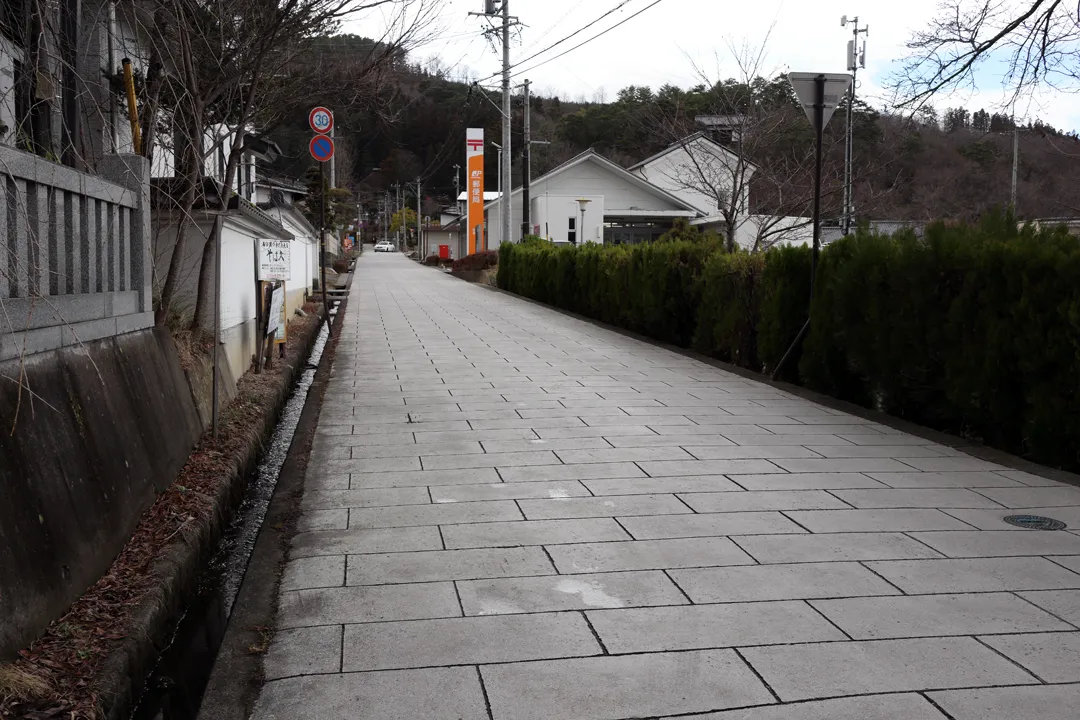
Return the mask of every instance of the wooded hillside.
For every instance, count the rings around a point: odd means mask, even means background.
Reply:
[[[500,141],[499,94],[451,78],[449,69],[411,64],[404,56],[376,87],[352,88],[344,75],[329,83],[322,103],[336,110],[339,183],[354,189],[360,201],[373,206],[387,189],[423,178],[425,196],[432,211],[453,196],[454,164],[463,164],[464,128],[485,127],[489,141]],[[857,102],[855,109],[855,206],[859,218],[899,220],[976,219],[992,208],[1009,203],[1013,145],[1012,122],[985,109],[925,108],[915,118],[884,114]],[[755,162],[788,174],[795,185],[808,183],[807,160],[813,135],[783,78],[757,78],[748,84],[729,80],[710,88],[627,87],[611,103],[572,103],[556,98],[532,98],[532,139],[552,142],[533,149],[534,178],[591,146],[624,166],[632,165],[698,129],[696,116],[737,113],[755,119],[744,128],[744,143],[754,142],[748,153]],[[1020,127],[1017,208],[1019,218],[1080,215],[1080,139],[1043,124]],[[313,165],[308,156],[307,104],[280,110],[276,127],[266,129],[285,151],[275,169],[299,178]],[[845,107],[839,108],[827,130],[825,217],[840,215]],[[340,36],[319,43],[316,66],[343,69],[372,51],[372,41],[353,36]],[[522,107],[520,95],[515,100],[514,185],[521,181]],[[779,190],[752,187],[755,211],[774,212]],[[494,189],[497,172],[496,152],[488,151],[488,189]]]

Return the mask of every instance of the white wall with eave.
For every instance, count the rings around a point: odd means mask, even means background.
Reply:
[[[600,160],[588,158],[578,164],[533,183],[530,190],[530,223],[540,226],[540,235],[561,242],[568,240],[570,218],[576,218],[575,226],[581,226],[581,213],[576,200],[581,197],[592,201],[587,205],[584,226],[575,230],[579,242],[602,242],[604,218],[619,217],[626,212],[637,213],[647,211],[666,213],[686,210],[682,206],[614,171]],[[487,208],[486,213],[489,248],[496,249],[502,240],[501,214],[502,202],[495,202]],[[516,242],[520,238],[522,217],[521,212],[522,195],[519,189],[511,195],[511,240]]]
[[[754,169],[745,159],[739,159],[737,155],[726,152],[707,141],[699,140],[673,149],[664,155],[632,171],[640,177],[672,194],[691,205],[707,216],[716,215],[719,208],[719,198],[728,198],[736,188],[740,195],[739,214],[745,216],[749,208],[749,189]]]

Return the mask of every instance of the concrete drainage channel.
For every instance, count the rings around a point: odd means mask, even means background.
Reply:
[[[198,593],[179,620],[171,642],[164,650],[132,716],[133,720],[192,720],[196,718],[243,581],[261,529],[291,447],[329,338],[337,308],[332,308],[330,323],[324,323],[314,344],[307,365],[297,381],[283,410],[277,426],[253,475],[249,478],[243,501],[234,519],[200,581]]]

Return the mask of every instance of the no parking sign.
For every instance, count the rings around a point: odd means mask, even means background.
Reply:
[[[327,162],[333,157],[335,149],[334,142],[330,137],[323,135],[317,135],[309,142],[309,149],[310,153],[314,159],[320,162]]]

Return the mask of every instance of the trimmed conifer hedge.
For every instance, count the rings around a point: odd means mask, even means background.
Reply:
[[[976,225],[930,225],[922,239],[906,230],[890,236],[861,231],[822,250],[810,333],[784,372],[783,379],[933,428],[962,435],[1049,465],[1080,470],[1080,241],[1061,228],[1018,228],[1009,216],[995,215]],[[671,239],[635,246],[559,246],[537,239],[501,247],[498,283],[500,288],[761,372],[774,368],[807,318],[811,250],[803,247],[779,248],[764,254],[726,253],[716,239]]]

